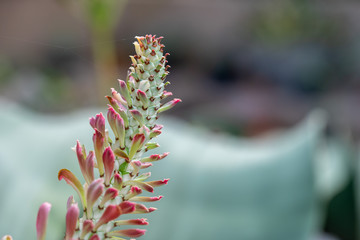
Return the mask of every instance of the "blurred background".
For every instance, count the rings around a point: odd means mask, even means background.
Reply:
[[[325,139],[335,139],[345,145],[351,162],[346,181],[328,201],[324,208],[325,215],[321,229],[323,239],[332,239],[327,234],[342,240],[356,240],[358,227],[356,213],[357,174],[355,168],[358,156],[356,143],[360,133],[360,2],[355,0],[329,0],[325,1],[295,0],[185,0],[179,1],[151,0],[103,0],[57,0],[18,1],[0,0],[0,96],[7,101],[15,102],[37,114],[61,115],[87,108],[103,106],[107,103],[104,95],[110,94],[108,89],[115,86],[118,78],[125,79],[130,60],[128,56],[134,54],[132,43],[135,35],[154,34],[164,37],[165,50],[170,53],[169,62],[171,69],[169,90],[182,99],[183,103],[167,114],[213,133],[225,133],[244,139],[258,137],[276,129],[287,129],[294,126],[308,115],[313,109],[320,108],[327,112],[328,121],[324,134]]]

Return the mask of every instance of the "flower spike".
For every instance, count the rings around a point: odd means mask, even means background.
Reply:
[[[172,108],[182,100],[176,98],[164,104],[163,100],[173,95],[164,88],[170,83],[166,81],[170,67],[167,60],[168,53],[164,53],[164,46],[161,42],[162,38],[154,35],[137,36],[134,44],[136,55],[130,56],[132,64],[129,68],[125,81],[119,80],[119,92],[111,87],[111,95],[106,97],[109,102],[109,107],[106,115],[110,128],[106,129],[106,120],[102,112],[89,119],[90,126],[94,131],[92,136],[93,150],[88,152],[78,140],[74,149],[85,182],[81,183],[77,177],[70,171],[66,169],[61,169],[58,174],[58,180],[64,179],[79,195],[82,205],[82,215],[72,195],[68,199],[67,204],[65,240],[81,240],[124,239],[124,237],[133,239],[144,235],[145,229],[113,229],[118,226],[137,225],[148,225],[147,219],[116,219],[126,214],[134,214],[151,213],[157,209],[152,207],[149,208],[140,203],[159,201],[163,196],[146,197],[141,195],[143,191],[153,192],[155,187],[166,185],[169,180],[148,181],[152,173],[142,170],[151,167],[153,163],[166,157],[168,153],[143,156],[147,151],[160,147],[158,143],[153,140],[162,133],[162,125],[156,124],[159,114]],[[40,207],[36,223],[37,240],[45,240],[45,235],[48,215],[51,207],[50,203],[43,203]],[[11,235],[6,235],[0,240],[12,240]]]

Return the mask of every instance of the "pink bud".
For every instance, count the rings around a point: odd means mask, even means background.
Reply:
[[[162,133],[160,130],[153,130],[150,134],[150,138],[154,138],[158,136]]]
[[[114,169],[115,161],[115,157],[113,152],[111,149],[111,147],[107,147],[104,152],[102,158],[103,158],[103,162],[105,170],[105,182],[106,186],[109,186],[112,175]]]
[[[135,197],[134,197],[130,200],[137,202],[149,202],[160,201],[158,200],[162,199],[163,196],[153,197],[143,197],[137,196]]]
[[[98,179],[93,181],[89,186],[87,190],[87,217],[90,218],[92,217],[92,208],[95,203],[97,200],[102,194],[104,189],[103,180],[104,179],[100,178]]]
[[[149,104],[149,100],[145,92],[144,92],[139,89],[137,91],[137,95],[140,100],[142,103],[144,108],[148,108]]]
[[[169,179],[163,179],[165,180],[160,180],[147,182],[145,182],[153,187],[158,187],[164,185],[166,185],[168,183]]]
[[[153,130],[161,130],[163,127],[163,125],[154,124],[156,125],[154,126]]]
[[[85,161],[85,174],[84,176],[88,184],[90,184],[94,179],[94,152],[92,151],[90,151]]]
[[[120,190],[122,187],[122,183],[123,181],[121,176],[119,175],[121,174],[116,173],[114,176],[114,181],[113,185],[116,189]]]
[[[82,147],[81,146],[79,141],[77,141],[76,150],[78,161],[81,171],[87,183],[90,184],[92,180],[91,177],[91,175],[93,175],[93,165],[91,166],[89,166],[89,161],[91,161],[90,157],[91,158],[93,158],[93,154],[89,153],[89,156],[87,156],[86,160],[85,160]],[[91,173],[92,171],[92,174]]]
[[[111,200],[115,199],[115,198],[118,194],[118,190],[114,188],[108,188],[105,193],[103,199],[102,199],[100,204],[99,205],[101,208],[104,207],[105,203]]]
[[[154,154],[148,157],[144,157],[146,158],[141,159],[141,162],[145,163],[150,162],[156,161],[160,159],[160,155],[158,154]]]
[[[133,161],[131,161],[131,166],[133,167],[133,171],[132,174],[135,175],[138,173],[141,167],[141,163],[142,165],[141,161],[135,160]]]
[[[95,224],[94,229],[95,230],[96,230],[102,225],[108,223],[108,222],[113,220],[119,217],[122,213],[121,208],[117,205],[109,205],[105,210],[103,214],[97,223]]]
[[[130,180],[126,182],[123,184],[128,185],[134,185],[140,187],[140,188],[149,192],[153,192],[153,188],[150,184],[143,182],[134,180]]]
[[[136,186],[132,186],[129,193],[125,196],[125,199],[129,199],[128,200],[142,193],[142,192],[141,188],[140,188]]]
[[[177,98],[173,99],[173,100],[166,103],[161,107],[159,109],[157,112],[160,113],[168,110],[175,106],[177,103],[181,102],[181,99],[178,99]]]
[[[135,207],[135,211],[132,213],[136,214],[145,213],[149,213],[149,210],[146,206],[142,204],[136,203]]]
[[[36,223],[37,239],[38,240],[45,240],[47,222],[48,216],[49,213],[51,208],[51,204],[46,202],[42,204],[39,209],[38,212]]]
[[[73,196],[72,195],[68,198],[67,203],[67,209],[69,209],[74,203],[75,205],[75,202]]]
[[[102,156],[104,148],[104,142],[105,140],[101,133],[96,129],[95,128],[95,132],[93,135],[93,139],[95,154],[99,171],[101,177],[104,173],[103,164],[102,160]]]
[[[144,125],[144,118],[142,114],[137,110],[130,110],[130,112],[134,119],[138,122],[140,126]]]
[[[119,104],[116,100],[109,96],[106,96],[106,97],[108,100],[110,104],[110,106],[114,108],[115,109],[121,108],[120,107],[121,103],[119,106]]]
[[[95,116],[96,117],[91,117],[90,120],[90,124],[93,128],[98,130],[103,136],[104,138],[105,136],[105,119],[102,113],[100,113]]]
[[[146,231],[147,230],[139,229],[122,229],[124,230],[119,230],[113,231],[108,233],[107,236],[114,237],[134,237],[136,238],[144,235]]]
[[[117,113],[115,120],[116,128],[119,140],[120,146],[120,147],[124,149],[125,147],[125,134],[126,136],[125,129],[125,124],[123,118],[118,114]]]
[[[112,94],[113,99],[114,99],[119,102],[123,105],[125,106],[127,105],[127,101],[123,98],[121,96],[116,90],[113,89],[115,88],[111,88]]]
[[[115,222],[115,226],[128,225],[148,225],[147,219],[141,218],[143,219],[139,219],[123,220],[119,220]]]
[[[119,115],[114,109],[113,107],[109,107],[108,109],[107,118],[110,126],[114,134],[116,139],[118,139],[119,138],[117,129],[116,122],[117,115]]]
[[[93,230],[94,226],[93,222],[91,221],[93,220],[86,220],[83,222],[83,226],[80,238],[83,239],[85,238],[86,234],[87,234]]]
[[[65,239],[67,240],[71,240],[73,235],[74,235],[78,219],[79,215],[79,209],[77,205],[75,204],[73,204],[68,210],[66,216],[66,232]]]
[[[145,169],[152,166],[154,164],[150,163],[142,163],[141,168],[141,169]]]
[[[66,169],[61,169],[58,174],[58,180],[60,181],[63,179],[70,185],[74,188],[74,190],[78,193],[81,200],[84,208],[86,208],[86,202],[84,189],[82,185],[72,172]]]
[[[171,92],[165,91],[164,89],[163,94],[161,97],[161,99],[164,99],[168,97],[173,95],[173,93]]]
[[[133,106],[132,105],[132,103],[128,88],[126,82],[122,80],[117,80],[119,81],[120,93],[123,98],[127,101],[129,107]]]
[[[133,157],[136,153],[143,145],[145,141],[145,137],[144,134],[136,134],[133,139],[132,142],[129,154],[129,159],[132,159]]]
[[[125,201],[121,203],[120,202],[119,206],[123,214],[127,214],[132,213],[136,210],[136,204],[132,202],[126,201]]]

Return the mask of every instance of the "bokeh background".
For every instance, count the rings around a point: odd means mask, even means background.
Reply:
[[[60,116],[86,109],[104,106],[107,100],[102,96],[109,94],[109,88],[114,87],[118,78],[124,79],[130,62],[128,56],[133,54],[134,36],[150,33],[165,37],[166,51],[171,53],[169,60],[171,70],[169,90],[182,99],[183,103],[167,114],[184,121],[192,127],[204,129],[214,134],[227,134],[244,139],[253,139],[278,129],[290,129],[303,119],[314,109],[321,108],[327,113],[328,122],[324,131],[324,139],[333,139],[345,146],[348,159],[350,163],[346,182],[329,198],[324,206],[324,217],[321,227],[321,236],[330,235],[342,240],[356,240],[357,236],[356,184],[357,142],[360,132],[360,2],[353,0],[329,0],[325,1],[295,0],[188,0],[176,1],[154,0],[150,1],[140,0],[125,1],[121,0],[57,0],[17,1],[1,0],[0,8],[0,95],[3,100],[15,102],[35,114]]]

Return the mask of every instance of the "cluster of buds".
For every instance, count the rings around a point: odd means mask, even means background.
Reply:
[[[163,53],[164,46],[161,42],[162,37],[147,35],[143,37],[136,37],[138,42],[134,42],[136,55],[130,57],[132,61],[132,65],[129,69],[126,81],[119,80],[119,92],[112,88],[112,95],[107,97],[109,104],[107,118],[112,134],[106,129],[105,117],[100,113],[90,119],[90,124],[94,131],[93,138],[94,151],[87,152],[78,140],[74,148],[85,183],[81,184],[80,180],[70,171],[66,169],[59,170],[58,179],[63,179],[72,186],[79,196],[83,213],[80,215],[80,209],[73,196],[69,197],[67,204],[65,240],[75,240],[120,239],[124,237],[137,238],[144,234],[146,230],[135,228],[121,229],[121,227],[129,225],[148,225],[147,219],[127,219],[128,214],[147,213],[153,212],[157,208],[147,207],[143,203],[158,201],[162,196],[147,197],[139,195],[144,191],[153,193],[154,188],[167,184],[168,179],[148,181],[152,173],[142,171],[152,166],[153,163],[167,157],[167,153],[144,156],[144,153],[160,146],[152,140],[160,134],[163,126],[156,124],[159,113],[166,111],[182,100],[174,99],[164,104],[160,102],[173,94],[164,90],[165,86],[169,83],[164,81],[169,73],[166,58],[168,54]],[[38,240],[45,240],[46,224],[51,205],[48,203],[43,203],[39,209],[36,227]],[[10,240],[11,236],[4,236],[3,239]],[[120,215],[126,219],[119,219]],[[96,168],[99,172],[93,173]]]

